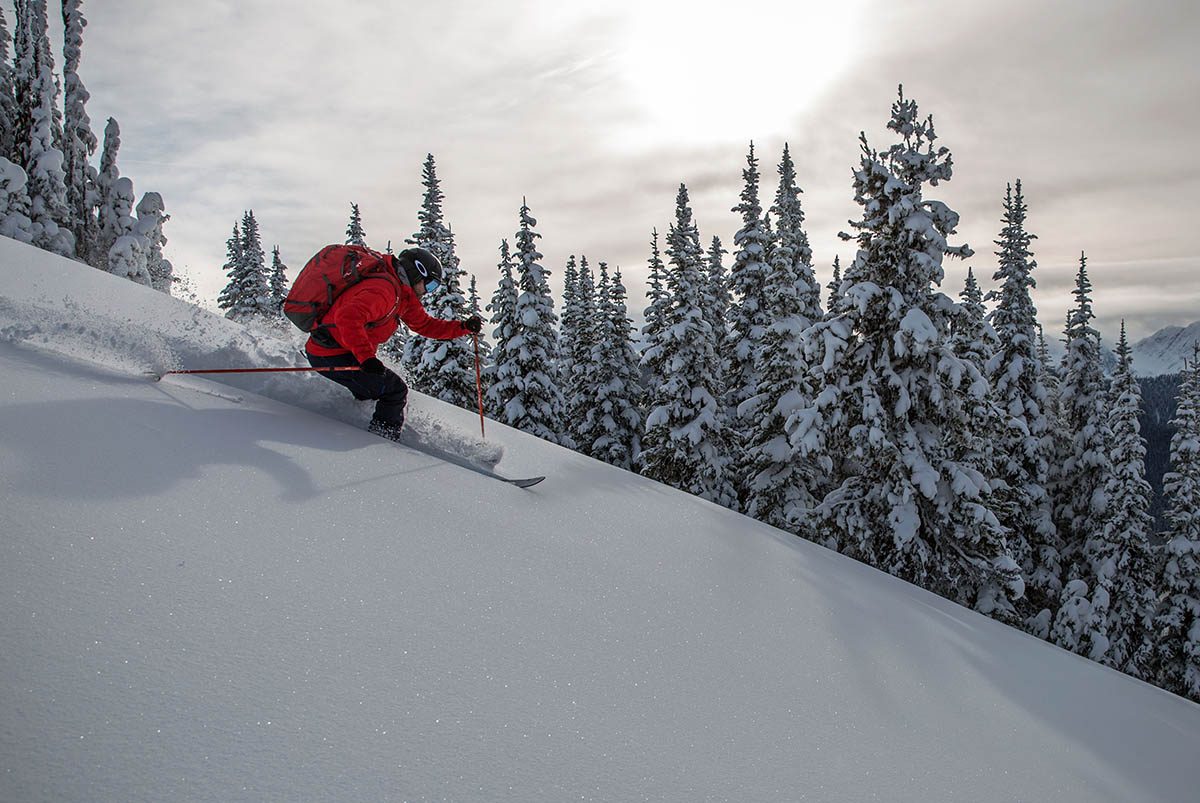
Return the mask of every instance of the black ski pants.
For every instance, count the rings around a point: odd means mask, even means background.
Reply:
[[[363,371],[338,371],[320,372],[323,376],[349,389],[357,400],[377,400],[374,416],[376,422],[400,429],[404,422],[408,389],[402,377],[387,368],[382,375],[369,374]],[[319,356],[305,352],[311,366],[318,368],[352,366],[360,365],[351,353],[331,356]]]

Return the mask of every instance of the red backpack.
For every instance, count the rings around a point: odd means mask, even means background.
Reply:
[[[363,280],[376,278],[390,281],[397,294],[396,303],[388,314],[378,320],[367,324],[368,329],[382,324],[395,314],[399,304],[400,284],[408,284],[402,272],[395,269],[393,256],[382,254],[362,246],[348,245],[328,245],[312,257],[297,276],[283,305],[284,315],[302,331],[311,333],[316,342],[327,347],[338,347],[322,320],[337,297],[348,288]]]

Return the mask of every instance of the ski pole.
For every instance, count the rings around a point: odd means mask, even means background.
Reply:
[[[479,337],[478,333],[473,333],[474,339],[475,361],[477,384],[477,394],[481,425],[481,437],[486,438],[484,427],[484,418],[482,394],[481,372],[479,350]]]
[[[171,370],[160,372],[147,372],[159,379],[167,375],[178,374],[209,374],[242,373],[285,372],[315,372],[338,371],[355,371],[360,370],[360,366],[333,366],[329,367],[291,367],[269,368],[244,368]]]

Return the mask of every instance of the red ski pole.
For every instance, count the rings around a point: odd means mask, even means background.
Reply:
[[[484,418],[482,394],[482,387],[479,348],[479,338],[478,333],[474,333],[475,362],[477,383],[477,394],[481,425],[481,437],[486,438],[484,427]]]
[[[159,373],[155,372],[148,372],[159,380],[166,375],[179,374],[214,374],[239,373],[288,372],[314,372],[337,371],[351,371],[360,370],[360,366],[332,366],[330,367],[291,367],[267,368],[204,369],[170,370]]]

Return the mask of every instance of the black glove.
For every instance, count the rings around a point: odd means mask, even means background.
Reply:
[[[386,369],[381,361],[375,357],[371,357],[364,360],[360,363],[360,369],[365,373],[375,375],[383,375]]]
[[[476,334],[481,333],[482,323],[481,319],[478,315],[474,315],[469,318],[461,322],[461,324],[465,330],[471,333]]]

